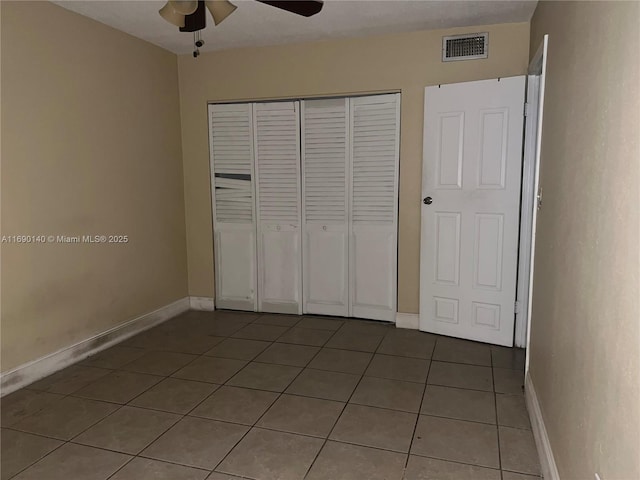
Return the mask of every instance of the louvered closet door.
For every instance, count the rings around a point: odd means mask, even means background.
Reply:
[[[297,314],[302,313],[301,276],[301,195],[299,102],[254,103],[254,132],[257,206],[258,256],[258,307],[259,311]]]
[[[302,102],[302,154],[303,186],[303,227],[304,313],[349,316],[348,291],[348,196],[349,122],[348,111],[349,99],[310,100]]]
[[[350,253],[350,293],[351,315],[356,317],[395,321],[397,280],[397,237],[399,134],[399,120],[400,98],[399,94],[351,98],[350,109],[352,142],[351,147],[351,212]]]
[[[253,186],[253,141],[252,112],[250,104],[209,105],[210,150],[214,233],[216,306],[220,308],[247,310],[256,310],[256,264]]]

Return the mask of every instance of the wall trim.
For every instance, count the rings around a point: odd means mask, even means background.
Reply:
[[[419,329],[419,314],[415,313],[406,313],[396,312],[396,328],[415,329]]]
[[[207,297],[189,296],[189,308],[193,310],[206,311],[211,311],[215,310],[215,303],[213,297]]]
[[[0,396],[4,396],[23,387],[123,341],[143,331],[153,327],[177,315],[186,311],[190,308],[190,297],[184,297],[156,310],[145,314],[67,347],[32,361],[28,362],[0,375]]]
[[[526,404],[539,457],[542,472],[544,480],[558,480],[560,479],[548,435],[532,379],[529,372],[527,372],[525,383],[525,396]]]

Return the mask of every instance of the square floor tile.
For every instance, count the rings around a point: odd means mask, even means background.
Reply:
[[[483,366],[491,366],[491,353],[489,345],[455,338],[438,337],[433,355],[433,360],[449,362],[469,364]]]
[[[472,480],[501,480],[500,470],[439,460],[431,458],[427,458],[414,455],[410,455],[405,475],[405,480],[461,480],[465,479]]]
[[[502,474],[502,480],[542,480],[542,477],[538,475],[529,475],[511,472],[505,471],[503,469]]]
[[[167,378],[131,401],[130,405],[181,414],[186,414],[207,397],[216,390],[219,386],[215,384],[172,378]]]
[[[531,429],[531,426],[524,396],[522,395],[514,395],[496,394],[496,401],[498,424],[504,426],[527,429]]]
[[[395,330],[395,325],[389,322],[370,320],[372,321],[351,318],[346,320],[340,331],[346,331],[354,333],[382,335],[383,336],[392,331]]]
[[[209,477],[206,478],[206,480],[245,480],[241,477],[217,472],[212,472]]]
[[[2,429],[0,446],[2,462],[0,472],[0,479],[6,480],[37,461],[64,443],[61,441],[6,429]]]
[[[209,335],[217,337],[229,337],[235,333],[249,324],[250,323],[244,322],[240,322],[228,320],[224,320],[220,321],[213,321],[209,329]]]
[[[154,329],[136,336],[123,343],[128,346],[132,346],[155,350],[170,351],[182,353],[197,354],[201,354],[209,350],[222,341],[225,337],[200,334],[187,331],[183,329],[172,332],[161,331]]]
[[[417,414],[403,412],[358,405],[350,404],[344,410],[330,436],[333,440],[408,453],[417,419]]]
[[[228,381],[228,385],[279,392],[284,391],[287,387],[300,372],[302,369],[298,367],[287,366],[252,362],[239,372],[232,378]]]
[[[260,324],[280,326],[288,327],[292,327],[300,321],[302,317],[294,315],[265,314],[257,318],[253,323]]]
[[[294,327],[286,332],[277,339],[278,342],[294,344],[317,346],[322,346],[330,339],[333,334],[333,331],[316,329]]]
[[[388,332],[376,352],[384,354],[427,359],[431,358],[436,341],[436,337],[430,334],[414,330],[400,329],[396,329]]]
[[[75,438],[72,442],[114,451],[136,455],[181,418],[179,415],[152,410],[125,406],[99,422]]]
[[[204,354],[208,356],[245,360],[249,361],[254,359],[259,354],[269,346],[272,342],[254,340],[227,338]]]
[[[518,370],[499,368],[493,368],[493,374],[495,385],[495,389],[496,393],[501,393],[517,395],[524,395],[524,372]]]
[[[279,343],[274,343],[261,353],[255,360],[259,362],[303,367],[308,364],[313,357],[317,354],[320,349],[319,347]]]
[[[424,385],[416,383],[370,377],[363,377],[360,383],[354,393],[350,401],[352,403],[404,411],[414,413],[418,413],[424,390]]]
[[[421,409],[421,413],[436,416],[494,424],[496,423],[496,416],[494,394],[490,392],[485,392],[473,390],[454,388],[431,385],[426,387]]]
[[[517,370],[524,371],[525,367],[525,349],[519,348],[511,348],[491,345],[492,367],[507,368]]]
[[[322,449],[306,478],[308,480],[402,480],[405,462],[407,455],[378,449],[329,441]]]
[[[366,376],[370,376],[384,378],[422,383],[426,382],[429,364],[428,360],[404,357],[375,354],[370,364],[365,373]]]
[[[534,475],[540,475],[541,471],[538,456],[532,431],[499,426],[500,448],[500,452],[502,463],[502,468],[505,470]]]
[[[130,372],[120,371],[115,371],[97,380],[74,393],[75,396],[110,402],[123,404],[128,402],[137,396],[162,380],[164,378],[157,376]]]
[[[318,354],[313,359],[308,366],[310,368],[329,371],[356,374],[360,375],[364,373],[373,355],[370,353],[327,348],[322,348]]]
[[[73,365],[66,368],[28,386],[29,389],[46,391],[52,393],[67,394],[71,394],[98,379],[110,373],[111,370],[100,368],[89,367],[81,365]]]
[[[493,382],[491,368],[489,367],[432,361],[427,382],[429,384],[486,391],[493,392]]]
[[[254,428],[249,432],[216,469],[221,472],[265,480],[302,480],[323,444],[322,439]]]
[[[378,333],[367,333],[364,331],[350,329],[346,330],[343,328],[334,334],[326,344],[326,347],[349,350],[368,352],[375,352],[385,334]]]
[[[192,417],[185,417],[142,452],[141,456],[177,463],[193,467],[211,470],[220,462],[248,430],[248,427],[239,425]]]
[[[292,433],[323,437],[328,435],[344,408],[344,403],[314,398],[283,394],[271,407],[263,417],[258,421],[257,426]]]
[[[335,331],[339,329],[344,323],[342,320],[311,316],[305,316],[301,321],[296,324],[296,327],[301,328],[319,329],[324,330]]]
[[[254,323],[246,326],[233,334],[233,338],[241,338],[266,341],[274,341],[286,331],[287,331],[289,327],[259,324]]]
[[[0,409],[2,426],[6,427],[11,426],[23,419],[41,410],[47,406],[65,397],[61,395],[48,393],[24,389],[21,389],[0,399]]]
[[[176,372],[171,376],[176,378],[220,384],[224,383],[244,367],[248,363],[242,360],[210,357],[200,357]]]
[[[500,468],[498,448],[497,426],[492,425],[421,415],[418,422],[412,446],[411,453],[430,457],[493,468]]]
[[[287,393],[338,401],[347,401],[354,390],[359,380],[360,376],[343,373],[323,371],[310,369],[305,369],[294,381],[285,392]]]
[[[235,423],[253,425],[278,397],[277,393],[265,391],[243,388],[227,386],[223,386],[192,411],[190,415]]]
[[[69,440],[119,408],[118,405],[97,401],[72,397],[66,397],[51,404],[30,416],[23,419],[12,427],[19,430],[64,440]]]
[[[81,365],[108,369],[117,369],[129,363],[143,355],[145,351],[144,349],[118,345],[109,348],[89,357],[82,362]]]
[[[225,310],[217,310],[213,312],[215,320],[219,321],[242,322],[249,323],[254,321],[263,314],[262,313],[248,312]]]
[[[150,459],[142,458],[135,458],[108,480],[202,480],[206,479],[209,472],[205,470],[182,466]]]
[[[127,455],[75,444],[67,443],[42,459],[17,476],[12,480],[69,480],[74,479],[91,480],[105,480],[109,477],[133,457]]]
[[[164,376],[168,376],[175,372],[197,358],[197,356],[192,354],[187,354],[175,352],[159,351],[149,351],[142,356],[121,368],[124,370],[140,373],[144,373]]]

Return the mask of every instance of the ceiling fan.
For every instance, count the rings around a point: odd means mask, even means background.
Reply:
[[[215,26],[219,24],[238,8],[227,0],[169,0],[158,12],[168,22],[179,27],[180,32],[194,32],[194,39],[195,49],[193,53],[194,57],[199,56],[199,50],[204,44],[199,31],[206,27],[206,10],[208,9],[213,19]],[[261,3],[275,7],[301,16],[310,17],[320,12],[323,7],[323,0],[255,0]]]

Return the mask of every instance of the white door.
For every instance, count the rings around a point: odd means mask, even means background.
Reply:
[[[334,99],[308,100],[302,102],[302,165],[303,217],[303,267],[304,313],[345,316],[349,316],[348,289],[348,233],[349,149],[349,100],[345,98]]]
[[[258,310],[268,312],[302,314],[302,269],[301,235],[300,142],[299,102],[254,103],[254,142],[255,150],[257,227],[258,237]]]
[[[252,114],[251,104],[229,104],[208,106],[209,121],[212,198],[214,234],[216,307],[221,308],[256,311],[256,248],[254,203],[253,168],[254,162]]]
[[[349,276],[350,314],[355,317],[395,321],[397,281],[397,222],[398,200],[399,128],[400,94],[350,98],[351,153],[350,170],[351,189],[350,202]]]
[[[518,241],[525,76],[515,77],[430,87],[425,90],[424,148],[422,190],[423,195],[421,237],[420,330],[507,346],[513,346]]]

